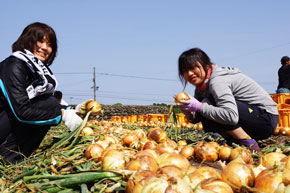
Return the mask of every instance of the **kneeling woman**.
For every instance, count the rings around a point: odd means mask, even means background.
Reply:
[[[265,90],[253,80],[239,71],[237,68],[227,67],[219,67],[215,64],[213,64],[207,54],[199,48],[194,48],[182,53],[179,58],[179,77],[185,88],[188,82],[196,87],[194,97],[190,96],[190,100],[185,101],[179,106],[189,121],[193,123],[202,122],[205,132],[215,132],[220,134],[225,137],[230,137],[234,142],[251,148],[256,151],[260,150],[256,140],[264,139],[269,137],[273,134],[279,120],[277,105]]]

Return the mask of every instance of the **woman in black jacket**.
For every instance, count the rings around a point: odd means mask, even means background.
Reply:
[[[75,110],[69,109],[65,109],[66,107],[59,104],[53,95],[54,91],[57,86],[57,81],[49,67],[52,64],[57,53],[57,39],[54,31],[49,25],[37,22],[29,25],[25,28],[20,36],[14,43],[12,47],[13,54],[0,63],[0,155],[4,157],[5,161],[11,163],[16,163],[21,161],[26,157],[30,156],[38,147],[51,126],[57,125],[63,120],[66,126],[71,130],[81,123],[82,119],[75,114]]]

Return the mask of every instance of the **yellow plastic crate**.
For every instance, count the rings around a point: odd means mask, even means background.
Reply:
[[[276,103],[281,104],[290,104],[290,93],[280,93],[278,94],[270,94],[271,97]]]

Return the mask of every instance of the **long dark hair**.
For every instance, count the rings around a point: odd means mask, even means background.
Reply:
[[[193,69],[194,67],[198,65],[198,63],[201,64],[205,71],[206,72],[207,72],[206,69],[207,66],[211,67],[212,65],[212,63],[210,59],[206,53],[202,50],[199,48],[193,48],[186,51],[181,54],[178,60],[178,64],[179,78],[185,88],[187,84],[187,82],[184,77],[183,74],[189,70]]]
[[[17,40],[13,43],[12,48],[12,52],[19,51],[25,52],[24,51],[25,48],[33,53],[34,49],[34,45],[35,46],[37,41],[42,41],[45,36],[48,40],[52,48],[52,52],[45,62],[44,63],[48,65],[52,64],[56,56],[57,52],[57,40],[55,32],[51,27],[46,24],[38,22],[36,22],[31,24],[26,27],[25,28],[22,33]]]

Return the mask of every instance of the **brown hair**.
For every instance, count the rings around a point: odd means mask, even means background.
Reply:
[[[31,24],[26,27],[25,28],[22,33],[17,40],[13,43],[12,48],[12,52],[19,51],[25,52],[23,51],[26,49],[32,52],[34,51],[34,45],[35,47],[37,41],[42,41],[45,36],[48,40],[52,48],[52,52],[45,62],[44,63],[48,65],[52,64],[57,53],[57,40],[56,35],[54,31],[51,27],[46,24],[38,22],[36,22]]]

